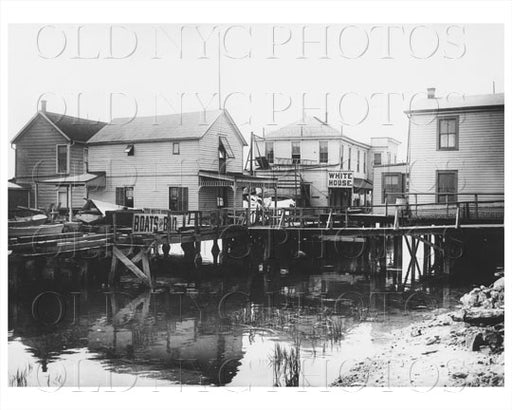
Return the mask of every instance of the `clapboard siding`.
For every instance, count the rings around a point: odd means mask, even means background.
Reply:
[[[16,140],[16,163],[15,176],[18,183],[31,185],[30,197],[31,201],[30,206],[35,206],[36,183],[47,179],[59,177],[56,171],[56,144],[70,144],[70,175],[83,173],[83,144],[72,144],[49,123],[42,116],[38,115],[33,120]],[[58,204],[58,188],[52,185],[38,184],[37,193],[37,206],[41,208],[48,208],[51,204]],[[73,188],[73,207],[79,207],[84,204],[85,188]]]
[[[226,168],[227,172],[233,172],[240,173],[243,168],[243,143],[237,135],[233,126],[225,114],[221,114],[213,124],[208,131],[199,142],[199,150],[200,170],[218,171],[219,167],[218,154],[219,140],[219,136],[222,135],[226,137],[234,154],[234,158],[227,158],[227,163]],[[193,158],[198,158],[196,151]]]
[[[418,114],[412,115],[410,122],[410,180],[409,189],[411,193],[418,192],[429,192],[432,196],[420,196],[417,202],[422,203],[432,202],[435,198],[433,194],[436,190],[436,170],[458,170],[458,192],[478,192],[485,193],[504,192],[504,110],[489,109],[480,111],[461,113],[459,119],[459,149],[454,151],[437,151],[437,120],[442,114],[436,115]],[[472,199],[460,196],[460,200],[468,200]],[[481,199],[493,199],[488,196]]]
[[[194,210],[198,208],[198,175],[192,175],[183,176],[179,180],[168,176],[139,176],[135,179],[129,176],[123,176],[119,175],[113,178],[107,177],[107,186],[103,189],[94,190],[89,192],[89,198],[112,203],[116,203],[116,187],[134,187],[134,208],[146,208],[169,209],[169,187],[188,187],[188,204],[189,210]]]
[[[90,198],[115,203],[115,195],[116,187],[134,186],[134,206],[138,208],[162,208],[167,209],[169,205],[169,186],[189,187],[189,209],[197,209],[198,203],[198,140],[189,140],[180,142],[180,155],[173,155],[173,148],[173,141],[151,142],[134,144],[134,155],[129,157],[125,151],[126,144],[93,145],[89,146],[89,168],[91,172],[106,171],[106,185],[104,189],[100,189],[89,193]]]
[[[134,144],[134,155],[129,157],[125,151],[127,144],[89,145],[89,168],[90,172],[106,171],[108,179],[120,177],[129,177],[135,182],[138,177],[166,176],[174,180],[179,179],[181,175],[197,175],[199,163],[198,155],[198,140],[188,140],[186,141],[175,141],[147,142]],[[180,155],[173,155],[173,142],[180,142]]]

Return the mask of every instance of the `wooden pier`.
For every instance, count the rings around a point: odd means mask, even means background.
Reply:
[[[145,209],[141,211],[112,211],[107,216],[107,224],[89,228],[90,232],[68,232],[57,235],[10,238],[9,249],[12,255],[20,257],[111,258],[108,283],[114,283],[120,264],[150,288],[154,286],[150,261],[156,257],[168,257],[171,244],[181,244],[186,259],[196,267],[202,264],[201,242],[213,241],[211,250],[214,264],[227,260],[235,247],[241,247],[252,253],[260,250],[262,262],[274,257],[277,247],[288,247],[299,256],[313,253],[318,258],[325,256],[326,245],[345,249],[361,247],[355,254],[370,271],[393,276],[393,280],[400,284],[411,283],[432,272],[450,274],[451,265],[471,237],[478,235],[503,235],[504,200],[489,201],[471,201],[446,204],[417,204],[413,213],[401,205],[391,207],[386,205],[386,210],[374,208],[362,213],[360,209],[310,208],[246,209],[218,209],[207,211],[174,212],[160,209]],[[146,225],[146,231],[133,222],[142,215]],[[401,269],[404,256],[409,261],[406,269]],[[421,261],[417,256],[419,251],[423,254]]]

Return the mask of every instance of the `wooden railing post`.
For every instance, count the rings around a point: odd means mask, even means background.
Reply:
[[[113,240],[115,246],[117,242],[117,211],[114,211],[113,214]]]
[[[475,205],[475,218],[478,219],[478,194],[476,194],[474,195]]]

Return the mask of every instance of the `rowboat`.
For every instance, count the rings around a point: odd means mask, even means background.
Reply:
[[[14,227],[15,227],[38,226],[43,224],[47,221],[48,217],[46,215],[42,214],[35,214],[37,215],[33,215],[25,217],[17,217],[14,219],[8,221],[8,224],[9,228]]]
[[[26,226],[9,226],[8,230],[8,234],[9,238],[15,237],[28,236],[37,236],[54,235],[62,233],[63,228],[65,224],[42,224],[44,225]]]

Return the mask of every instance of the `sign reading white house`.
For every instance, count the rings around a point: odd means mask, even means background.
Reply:
[[[327,185],[328,188],[353,188],[353,172],[349,171],[329,171],[327,174],[328,178]]]
[[[161,232],[165,232],[168,230],[168,226],[169,220],[168,215],[164,214],[148,214],[136,213],[133,217],[132,230],[134,234],[148,233]]]

